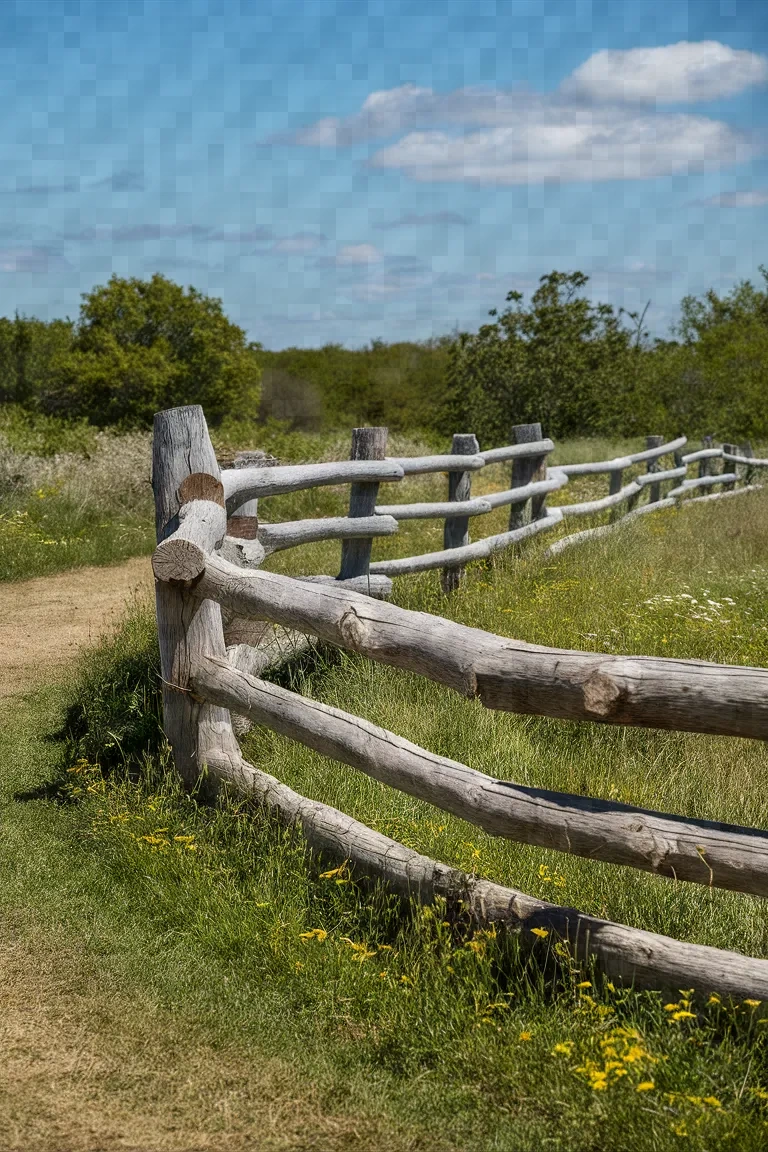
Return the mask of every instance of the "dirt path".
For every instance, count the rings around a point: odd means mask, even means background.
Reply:
[[[0,584],[0,699],[11,697],[28,691],[53,671],[72,660],[80,647],[101,636],[122,613],[128,600],[133,596],[150,597],[153,584],[149,557],[139,557],[113,567],[87,567],[21,582]]]

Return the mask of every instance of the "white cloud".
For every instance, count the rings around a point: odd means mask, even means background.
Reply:
[[[768,189],[748,190],[734,191],[713,196],[697,203],[703,206],[739,208],[747,208],[762,207],[768,205]]]
[[[470,183],[507,185],[561,182],[643,179],[694,171],[707,171],[746,160],[752,152],[749,138],[721,122],[687,114],[626,116],[615,112],[575,107],[557,118],[549,115],[521,118],[519,124],[453,136],[441,131],[411,133],[399,141],[373,155],[371,166],[399,169],[416,181],[465,181]]]
[[[658,47],[599,51],[576,69],[561,86],[561,92],[569,96],[586,97],[594,100],[634,103],[693,103],[729,97],[768,80],[768,58],[749,51],[733,49],[717,41],[682,42]]]
[[[519,184],[652,178],[673,174],[716,169],[748,159],[757,150],[756,138],[723,122],[702,115],[659,110],[658,104],[696,101],[731,95],[768,80],[768,58],[711,41],[596,53],[572,73],[554,93],[536,93],[525,89],[507,90],[473,87],[441,93],[411,84],[369,94],[358,112],[346,117],[328,117],[295,132],[273,137],[273,142],[319,147],[345,147],[372,140],[398,138],[371,157],[373,167],[398,169],[416,181],[464,181],[481,184]]]

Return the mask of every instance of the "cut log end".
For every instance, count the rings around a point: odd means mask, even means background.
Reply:
[[[171,538],[158,545],[152,557],[152,567],[156,579],[163,582],[180,582],[187,583],[195,580],[201,576],[205,570],[207,559],[206,553],[197,545],[187,540],[176,538]]]
[[[179,504],[183,505],[192,501],[199,500],[211,501],[223,508],[225,504],[223,483],[216,477],[205,472],[197,472],[188,476],[183,480],[178,489]]]

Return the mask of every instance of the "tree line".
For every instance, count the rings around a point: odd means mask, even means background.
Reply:
[[[548,434],[559,438],[576,435],[633,436],[652,429],[660,434],[718,435],[740,439],[768,440],[768,269],[760,265],[760,284],[742,280],[727,293],[683,297],[679,320],[667,339],[650,339],[642,315],[590,300],[586,293],[589,278],[579,272],[546,274],[528,300],[515,290],[478,330],[417,342],[374,342],[355,350],[337,344],[268,352],[225,316],[221,301],[156,275],[149,280],[112,278],[83,297],[78,319],[46,321],[26,317],[0,318],[0,402],[123,428],[147,427],[157,409],[199,402],[213,427],[229,416],[314,431],[383,423],[393,430],[445,434],[472,430],[484,444],[506,441],[512,424],[539,420]]]

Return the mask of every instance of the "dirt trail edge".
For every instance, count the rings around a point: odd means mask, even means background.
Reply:
[[[0,584],[0,700],[28,692],[55,670],[73,660],[80,648],[104,634],[123,612],[127,602],[133,596],[150,597],[153,587],[153,579],[149,556],[132,559],[120,565],[105,567],[86,567],[24,581]]]

